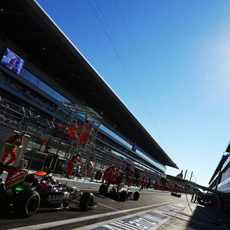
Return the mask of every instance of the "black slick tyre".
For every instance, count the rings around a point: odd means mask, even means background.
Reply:
[[[99,194],[103,196],[106,196],[108,191],[108,188],[106,184],[101,184],[99,188]]]
[[[127,197],[127,192],[125,191],[121,191],[120,196],[120,201],[125,202]]]
[[[93,208],[94,204],[94,197],[92,193],[85,192],[85,194],[84,192],[82,196],[81,196],[79,205],[80,209],[84,211],[88,211],[88,210]]]
[[[29,217],[35,214],[39,207],[40,203],[40,196],[38,192],[36,191],[28,190],[24,190],[26,191],[21,191],[17,196],[16,194],[14,205],[14,209],[16,213],[19,217],[24,217],[22,218]]]
[[[140,193],[139,192],[135,191],[133,196],[133,200],[137,201],[138,199],[139,201]]]

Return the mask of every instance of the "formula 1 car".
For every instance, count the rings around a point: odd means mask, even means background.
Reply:
[[[76,204],[82,210],[87,210],[91,209],[94,205],[94,197],[92,193],[85,192],[85,193],[80,192],[77,188],[61,184],[60,184],[50,175],[43,172],[28,173],[28,170],[24,169],[16,168],[11,166],[7,166],[0,163],[0,206],[4,211],[15,212],[18,216],[23,217],[27,217],[31,216],[36,213],[37,210],[63,209],[68,208],[70,204]]]
[[[124,186],[123,184],[119,185],[115,185],[108,191],[109,187],[110,186],[104,183],[100,185],[99,190],[99,194],[103,196],[107,196],[110,197],[115,200],[124,202],[127,200],[131,199],[136,201],[139,199],[140,195],[141,194],[137,191],[134,192],[129,189],[129,188]]]
[[[177,192],[171,192],[171,196],[174,196],[180,198],[181,197],[181,193]]]

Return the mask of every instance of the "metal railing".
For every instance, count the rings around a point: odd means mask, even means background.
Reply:
[[[92,180],[97,172],[98,171],[103,172],[110,164],[120,168],[124,173],[128,162],[125,158],[120,158],[112,153],[111,149],[95,144],[95,140],[98,132],[101,121],[101,117],[91,109],[87,107],[82,107],[78,105],[64,104],[57,109],[52,118],[49,116],[45,117],[42,115],[36,113],[30,109],[12,102],[3,97],[0,97],[0,128],[2,126],[17,130],[20,132],[23,131],[30,135],[30,140],[28,141],[24,155],[29,162],[26,166],[30,169],[33,169],[34,165],[40,165],[40,169],[45,170],[64,175],[69,161],[74,154],[80,153],[83,162],[78,173],[83,177],[89,176]],[[78,131],[80,136],[85,123],[87,122],[91,125],[87,140],[83,145],[79,143],[80,138],[70,141],[68,138],[68,128],[75,119],[80,127]],[[63,121],[56,115],[60,111],[65,115]],[[64,130],[61,132],[57,130],[58,125],[63,124],[64,121]],[[90,165],[92,165],[91,175],[86,174]],[[154,177],[154,173],[146,171],[145,174]],[[46,139],[48,143],[44,147],[42,144]],[[38,163],[33,165],[33,161]],[[77,175],[76,171],[73,175]]]

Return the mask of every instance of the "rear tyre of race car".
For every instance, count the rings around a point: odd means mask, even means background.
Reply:
[[[79,205],[80,209],[84,211],[88,211],[90,208],[91,210],[94,205],[94,197],[92,193],[85,192],[85,194],[84,192],[82,196],[81,196]]]
[[[24,190],[26,191],[21,191],[17,196],[16,194],[14,205],[14,209],[16,213],[19,217],[29,217],[35,214],[39,207],[40,203],[40,196],[38,192],[36,191],[28,190]]]
[[[0,215],[8,214],[12,209],[12,208],[9,202],[8,197],[5,190],[4,186],[5,185],[0,183]]]
[[[137,191],[135,191],[133,196],[133,200],[137,201],[138,199],[139,201],[140,193]]]
[[[121,191],[120,196],[120,201],[125,202],[127,197],[127,192],[125,191]]]
[[[106,196],[107,192],[108,192],[108,188],[106,184],[101,184],[99,188],[99,194],[105,196]]]
[[[11,210],[12,212],[12,207],[10,206],[9,201],[5,199],[1,199],[0,202],[0,217],[2,215],[6,215],[10,213]]]

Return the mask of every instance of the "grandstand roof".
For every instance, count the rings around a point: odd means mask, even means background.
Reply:
[[[91,107],[97,112],[102,115],[105,122],[117,132],[135,143],[142,149],[148,153],[162,164],[173,167],[177,167],[170,157],[164,151],[140,123],[124,104],[89,63],[65,35],[45,12],[39,6],[35,1],[29,0],[0,0],[0,40],[8,39],[17,45],[21,49],[22,53],[27,53],[26,57],[22,56],[24,59],[32,62],[50,76],[55,84],[61,85],[86,105]]]

